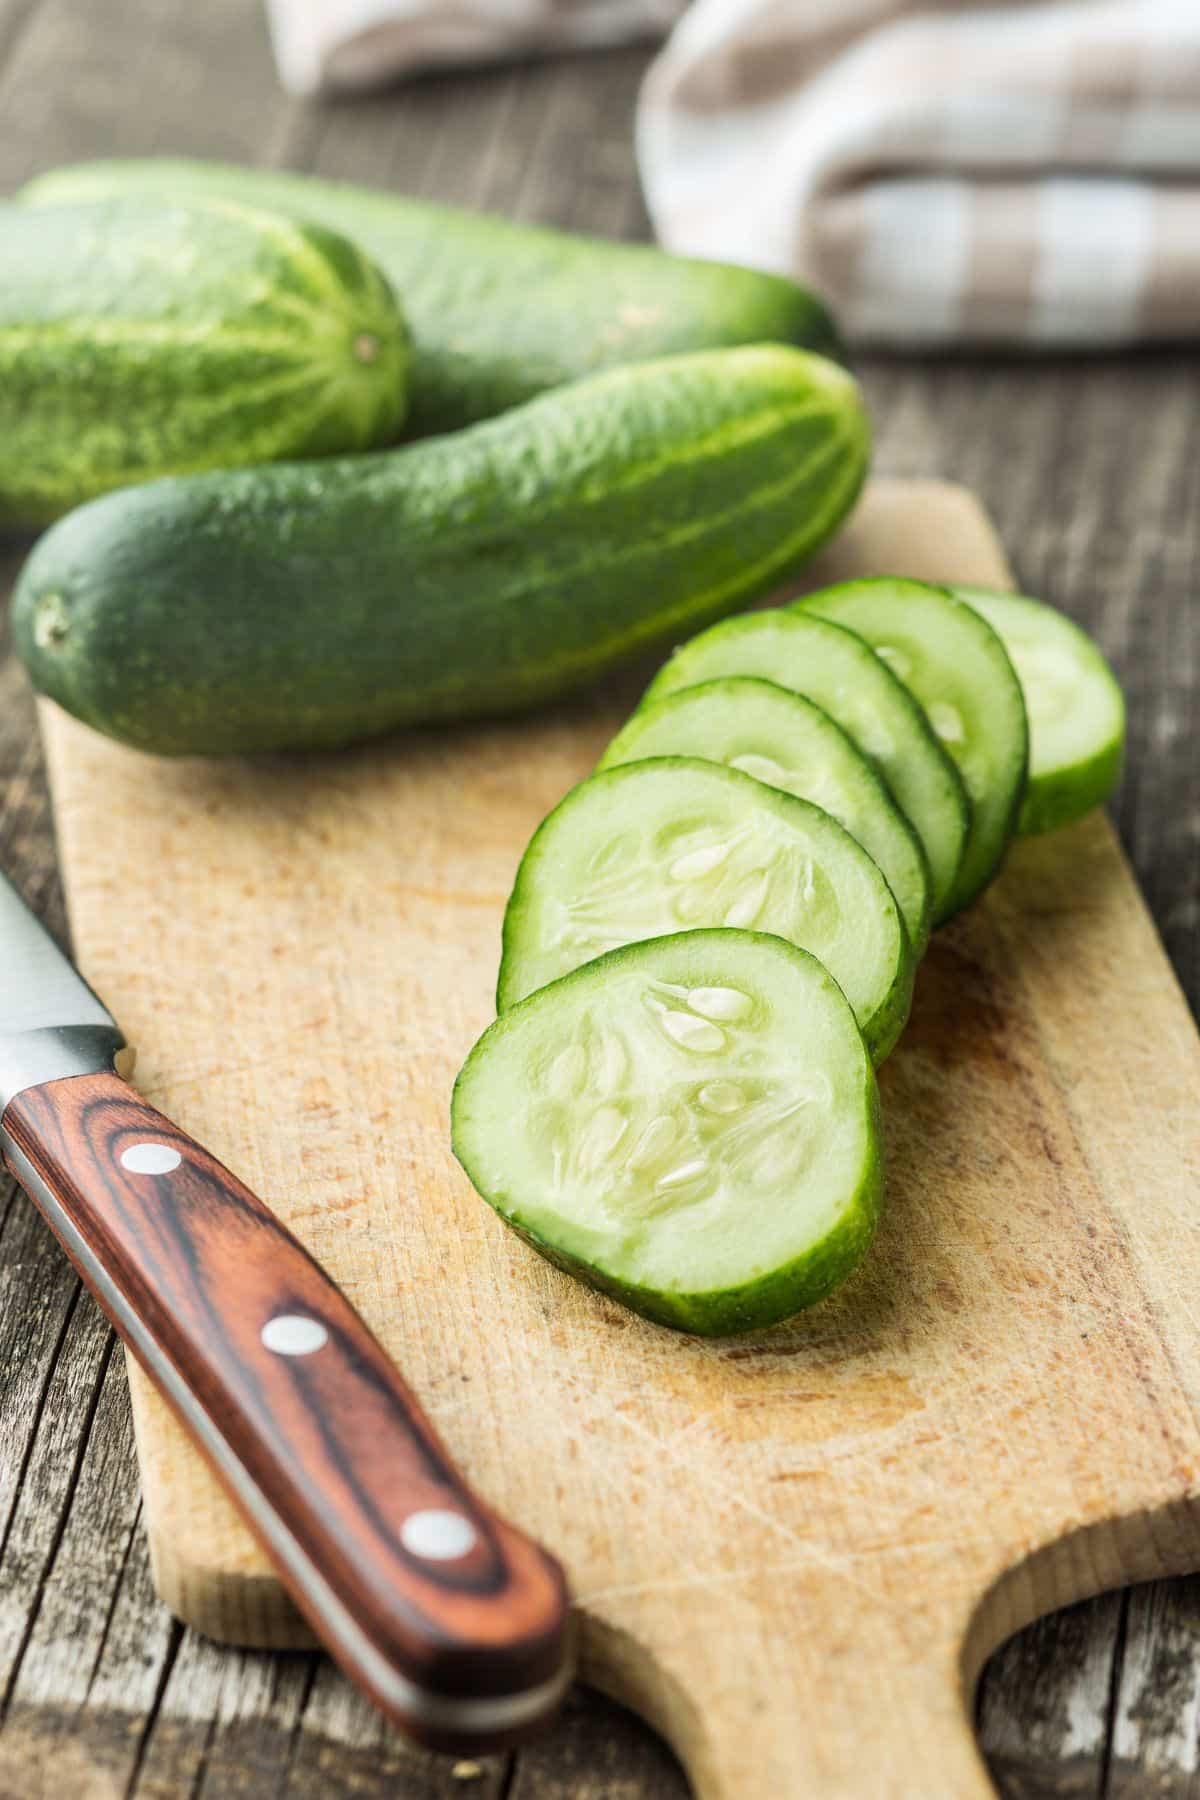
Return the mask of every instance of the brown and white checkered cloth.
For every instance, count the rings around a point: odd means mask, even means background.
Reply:
[[[927,346],[986,341],[1026,345],[1115,344],[1141,338],[1200,335],[1200,0],[731,0],[565,0],[270,0],[284,79],[302,89],[376,82],[418,67],[542,48],[610,43],[674,27],[646,79],[637,118],[638,152],[649,209],[661,240],[673,249],[792,273],[831,298],[852,340]]]

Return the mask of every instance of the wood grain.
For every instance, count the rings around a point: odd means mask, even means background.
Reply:
[[[402,738],[345,756],[222,766],[155,764],[47,715],[62,844],[82,962],[141,1046],[147,1087],[250,1176],[342,1282],[414,1378],[442,1432],[490,1493],[562,1552],[580,1598],[590,1678],[641,1709],[676,1745],[701,1795],[968,1795],[987,1791],[965,1704],[986,1653],[1035,1613],[1110,1585],[1191,1565],[1198,1543],[1192,1509],[1200,1458],[1190,1271],[1196,1267],[1200,1045],[1131,879],[1103,819],[1022,847],[990,898],[936,942],[921,972],[913,1024],[884,1074],[892,1166],[887,1226],[861,1278],[795,1326],[735,1345],[682,1344],[568,1282],[515,1242],[467,1189],[446,1148],[445,1105],[455,1067],[488,1013],[500,910],[523,844],[540,815],[590,764],[629,696],[613,689],[590,705],[490,729]],[[134,1381],[149,1528],[170,1600],[210,1633],[237,1634],[231,1587],[266,1570],[152,1393]],[[993,533],[962,490],[880,484],[814,580],[880,568],[994,581],[1005,573]],[[141,951],[147,922],[162,952],[151,969]]]
[[[567,1661],[565,1592],[560,1568],[467,1490],[417,1401],[345,1297],[253,1193],[114,1074],[95,1074],[26,1089],[11,1102],[0,1121],[15,1151],[10,1172],[33,1171],[47,1197],[49,1221],[85,1274],[88,1261],[106,1282],[101,1302],[153,1381],[160,1368],[177,1381],[176,1399],[213,1429],[205,1452],[214,1475],[249,1480],[247,1522],[294,1604],[347,1673],[418,1740],[443,1748],[465,1740],[493,1750],[528,1734],[512,1722],[477,1730],[453,1724],[449,1712],[463,1699],[520,1700],[556,1683]],[[408,1546],[402,1527],[427,1512],[465,1522],[474,1539],[461,1554],[431,1560]],[[273,1322],[294,1320],[319,1327],[325,1341],[310,1354],[279,1355],[265,1339]],[[175,1158],[169,1171],[139,1170],[125,1160],[147,1146]]]
[[[0,1794],[10,1800],[59,1800],[64,1792],[161,1800],[184,1793],[225,1800],[271,1792],[333,1800],[495,1797],[533,1770],[538,1800],[611,1800],[611,1795],[683,1796],[683,1781],[634,1719],[586,1692],[539,1749],[465,1776],[402,1745],[332,1670],[309,1659],[223,1652],[172,1626],[153,1595],[141,1529],[125,1378],[106,1331],[35,1213],[0,1180],[0,1688]],[[879,466],[893,473],[955,472],[986,497],[1027,589],[1063,604],[1103,640],[1131,699],[1129,773],[1113,812],[1192,1008],[1200,1004],[1200,608],[1200,364],[1185,346],[1176,351],[1079,358],[868,359],[861,367],[875,420]],[[285,99],[274,82],[261,9],[232,0],[197,8],[183,0],[9,0],[0,6],[0,180],[9,188],[37,169],[76,156],[174,151],[290,163],[427,193],[620,235],[646,235],[632,158],[631,114],[643,52],[433,79],[362,102],[306,107]],[[1089,1603],[1022,1635],[994,1658],[982,1682],[981,1741],[1004,1794],[1101,1796],[1119,1775],[1123,1800],[1188,1792],[1195,1750],[1186,1683],[1166,1682],[1156,1702],[1126,1674],[1158,1643],[1158,1618],[1170,1617],[1173,1669],[1200,1664],[1200,1619],[1179,1582]],[[8,647],[0,608],[0,858],[60,933],[65,921],[31,700]],[[1107,1691],[1137,1716],[1110,1771]],[[570,110],[584,95],[592,131],[570,132]],[[6,589],[21,546],[0,550],[0,585]],[[570,158],[573,193],[558,174]]]

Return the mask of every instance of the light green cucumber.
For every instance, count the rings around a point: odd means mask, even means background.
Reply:
[[[870,1245],[881,1207],[883,1172],[879,1101],[871,1065],[847,1002],[819,962],[776,937],[724,929],[687,931],[607,953],[513,1007],[482,1036],[457,1079],[452,1104],[453,1149],[478,1191],[514,1229],[555,1264],[655,1321],[688,1332],[716,1335],[761,1330],[820,1300],[852,1273]]]
[[[927,860],[918,838],[877,773],[839,726],[816,704],[772,682],[750,677],[730,677],[683,689],[640,708],[612,742],[598,765],[602,769],[658,756],[681,755],[721,763],[825,809],[867,850],[884,874],[900,908],[915,954],[922,954],[930,932],[931,888]]]
[[[402,296],[415,333],[409,435],[452,430],[520,404],[551,388],[607,368],[696,350],[770,341],[840,356],[840,343],[830,313],[810,291],[783,277],[725,264],[675,256],[652,247],[588,239],[375,190],[283,172],[177,159],[96,162],[53,171],[23,190],[22,200],[41,206],[143,191],[176,198],[212,194],[321,223],[354,239],[380,264]]]
[[[770,590],[834,529],[855,498],[866,467],[868,430],[855,382],[837,365],[793,349],[760,347],[694,354],[612,371],[561,389],[465,432],[366,457],[269,466],[152,484],[99,500],[64,519],[40,541],[21,576],[14,607],[15,641],[37,687],[94,728],[140,748],[166,754],[215,754],[341,744],[407,723],[506,712],[559,693],[631,656]]]
[[[923,844],[930,869],[935,917],[954,884],[962,858],[969,824],[969,804],[961,778],[909,691],[856,634],[816,617],[786,609],[774,609],[732,618],[700,634],[675,652],[649,687],[642,705],[651,704],[678,689],[729,676],[751,676],[771,680],[807,697],[829,714],[875,767]]]
[[[505,918],[497,1010],[504,1011],[531,993],[613,947],[677,930],[721,926],[772,932],[819,957],[843,990],[875,1061],[885,1058],[903,1027],[911,999],[915,961],[897,902],[874,861],[834,819],[817,807],[722,765],[685,757],[665,757],[628,764],[596,774],[575,788],[539,827],[522,860]]]
[[[843,584],[806,596],[799,607],[860,634],[919,701],[939,739],[958,767],[971,802],[970,827],[961,865],[952,888],[935,911],[935,924],[968,906],[996,875],[1015,831],[1028,772],[1028,724],[1020,684],[1000,638],[977,612],[946,590],[913,580],[881,578]]]
[[[222,201],[184,205],[144,196],[44,210],[0,205],[0,521],[37,525],[112,489],[170,474],[367,449],[394,439],[405,413],[409,344],[402,312],[383,275],[359,249],[330,231]]]
[[[1036,835],[1071,824],[1110,798],[1120,778],[1125,743],[1125,706],[1121,688],[1098,646],[1073,620],[1053,607],[1029,597],[970,587],[956,587],[953,591],[981,614],[1003,641],[1021,685],[1029,721],[1029,779],[1018,822],[1019,835]]]

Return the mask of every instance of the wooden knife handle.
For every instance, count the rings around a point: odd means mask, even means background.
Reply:
[[[213,1157],[145,1102],[114,1073],[55,1081],[17,1094],[2,1117],[9,1166],[37,1203],[113,1322],[193,1434],[263,1543],[298,1606],[346,1673],[411,1734],[435,1748],[485,1749],[514,1742],[551,1713],[569,1678],[566,1588],[559,1564],[475,1497],[456,1473],[423,1411],[348,1300],[274,1215]]]

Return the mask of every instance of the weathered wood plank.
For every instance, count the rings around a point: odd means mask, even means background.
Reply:
[[[121,1358],[108,1353],[109,1333],[89,1301],[78,1303],[88,1344],[98,1348],[97,1383],[87,1434],[82,1438],[75,1480],[61,1518],[61,1532],[43,1579],[40,1600],[12,1686],[11,1705],[35,1704],[48,1688],[64,1706],[87,1704],[99,1671],[111,1655],[103,1685],[110,1686],[122,1645],[111,1636],[129,1557],[139,1537],[139,1497]],[[153,1670],[124,1658],[123,1704],[137,1710],[152,1704],[155,1688]],[[149,1642],[164,1651],[169,1629],[163,1621]],[[20,1513],[14,1519],[13,1538],[23,1530]],[[138,1628],[142,1651],[149,1647]],[[33,1486],[32,1467],[25,1488]]]
[[[0,188],[10,189],[40,169],[82,156],[142,154],[163,150],[250,160],[271,160],[300,109],[282,93],[275,78],[262,9],[236,0],[214,0],[200,8],[172,0],[151,0],[138,8],[125,1],[93,8],[76,0],[38,0],[0,70]]]
[[[82,1300],[73,1284],[65,1305],[63,1326],[55,1338],[53,1358],[35,1416],[34,1432],[21,1469],[0,1566],[0,1691],[6,1704],[16,1693],[29,1647],[37,1642],[40,1616],[78,1486],[80,1473],[102,1384],[112,1358],[112,1339],[108,1328],[91,1302]],[[106,1605],[101,1584],[95,1584],[89,1603],[103,1610]],[[57,1289],[57,1304],[62,1305],[62,1289]],[[44,1239],[38,1245],[39,1259],[44,1249]]]
[[[1113,1669],[1126,1603],[1124,1595],[1115,1594],[1051,1615],[1008,1643],[993,1659],[981,1692],[978,1721],[982,1743],[986,1744],[991,1771],[1005,1800],[1103,1800]]]
[[[24,1551],[16,1515],[30,1470],[35,1444],[44,1422],[51,1381],[76,1301],[76,1282],[22,1195],[13,1199],[12,1185],[5,1183],[5,1229],[0,1244],[0,1367],[5,1377],[0,1393],[0,1443],[5,1448],[0,1464],[0,1645],[15,1647],[23,1633],[27,1602],[26,1583],[13,1566]],[[17,1614],[9,1615],[8,1599],[16,1598]],[[11,1541],[12,1557],[6,1555]]]
[[[477,207],[504,205],[490,198],[499,173],[517,181],[529,147],[517,137],[514,123],[530,105],[530,84],[537,81],[538,71],[509,66],[481,71],[469,80],[457,76],[431,75],[402,88],[329,103],[314,114],[315,130],[302,165],[330,179],[359,180],[407,193],[432,195],[450,204]]]
[[[1115,810],[1118,825],[1193,1011],[1200,1008],[1200,643],[1200,613],[1192,602],[1200,570],[1200,371],[1189,353],[1160,352],[1125,358],[915,365],[872,360],[864,371],[878,436],[878,461],[892,471],[950,467],[985,497],[1026,586],[1063,606],[1095,632],[1117,666],[1130,707],[1128,772]]]
[[[1195,1800],[1200,1784],[1200,1578],[1136,1590],[1130,1595],[1128,1627],[1116,1690],[1106,1800]]]
[[[683,1800],[690,1791],[684,1774],[666,1746],[643,1723],[598,1694],[576,1691],[570,1698],[556,1727],[542,1742],[521,1752],[507,1800],[655,1800]]]
[[[33,18],[37,0],[0,0],[0,66],[15,53],[18,42]]]
[[[351,1694],[331,1671],[282,1665],[275,1697],[254,1672],[270,1659],[232,1657],[193,1642],[186,1654],[152,1598],[140,1537],[129,1538],[128,1479],[117,1466],[129,1432],[115,1363],[100,1383],[108,1341],[24,1200],[9,1206],[0,1250],[0,1526],[13,1519],[19,1565],[3,1561],[0,1616],[28,1642],[5,1654],[15,1693],[0,1742],[0,1795],[114,1794],[138,1766],[137,1793],[176,1796],[198,1777],[213,1794],[251,1757],[262,1789],[283,1778],[295,1793],[498,1793],[502,1775],[422,1771],[403,1789]],[[1097,629],[1117,662],[1131,698],[1131,764],[1117,816],[1193,1007],[1200,1001],[1200,832],[1197,713],[1200,625],[1192,602],[1200,572],[1200,385],[1190,360],[1168,354],[1071,365],[870,363],[866,371],[884,466],[897,471],[951,470],[983,492],[1030,587],[1056,598]],[[0,6],[0,186],[69,156],[164,149],[297,163],[590,229],[640,236],[645,231],[630,156],[629,119],[639,54],[423,83],[361,103],[302,109],[278,93],[258,9],[233,0],[191,9],[178,0],[88,8],[79,0],[10,0]],[[980,1722],[1006,1782],[1053,1769],[1065,1744],[1103,1780],[1097,1719],[1114,1652],[1113,1601],[1037,1628],[996,1659],[985,1686]],[[1131,1600],[1110,1793],[1133,1800],[1151,1776],[1183,1793],[1194,1771],[1194,1677],[1200,1633],[1193,1590],[1174,1583]],[[0,638],[0,859],[61,925],[41,765],[23,681]],[[635,1749],[641,1729],[585,1695],[544,1747],[523,1757],[513,1791],[524,1799],[577,1792],[599,1770],[609,1792],[669,1794],[668,1777]],[[50,1628],[70,1601],[68,1570],[83,1614],[78,1667]],[[73,1512],[86,1501],[101,1534],[98,1583]],[[86,1714],[71,1711],[91,1656]]]

